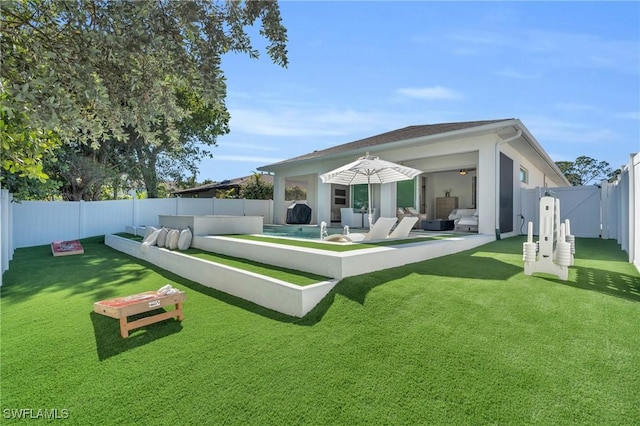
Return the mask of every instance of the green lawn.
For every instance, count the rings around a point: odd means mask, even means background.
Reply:
[[[280,280],[300,286],[305,286],[332,279],[330,278],[306,272],[289,269],[225,255],[208,252],[200,249],[190,248],[178,252],[204,260],[240,269]],[[139,242],[143,242],[143,237],[125,233],[118,233],[117,236],[133,240]]]
[[[9,410],[69,410],[65,424],[89,425],[298,424],[578,424],[613,425],[640,424],[640,276],[613,241],[577,239],[577,260],[566,283],[551,276],[523,276],[520,238],[503,240],[454,255],[342,280],[320,305],[303,319],[291,318],[191,282],[104,246],[99,238],[83,240],[85,255],[53,258],[48,246],[17,250],[1,289],[1,394],[2,423],[12,423]],[[184,322],[170,320],[133,332],[129,339],[120,338],[117,320],[91,313],[94,301],[159,288],[167,282],[187,292]]]
[[[358,250],[369,249],[374,247],[399,245],[411,243],[433,241],[451,238],[457,236],[456,234],[443,234],[441,235],[429,236],[400,239],[394,239],[370,242],[364,241],[353,244],[349,243],[334,243],[318,242],[311,240],[271,237],[264,235],[225,235],[225,237],[252,241],[263,242],[306,248],[337,252],[344,252]]]

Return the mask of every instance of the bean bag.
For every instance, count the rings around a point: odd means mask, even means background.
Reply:
[[[178,240],[180,235],[180,231],[176,229],[172,229],[168,232],[165,247],[171,250],[173,250],[177,248],[178,244]]]
[[[160,230],[160,232],[157,239],[157,245],[160,247],[164,247],[166,243],[166,238],[168,233],[168,229],[164,227],[163,226]]]
[[[187,229],[182,230],[179,237],[177,247],[180,250],[185,250],[189,248],[191,244],[192,238],[192,234],[189,228],[185,228]]]

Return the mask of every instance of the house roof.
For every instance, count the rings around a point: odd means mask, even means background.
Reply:
[[[317,150],[310,153],[271,164],[265,168],[273,166],[283,165],[287,163],[311,159],[332,154],[336,154],[373,147],[389,143],[442,134],[479,127],[512,120],[514,119],[500,119],[494,120],[446,123],[423,125],[414,125],[395,130],[321,150]]]
[[[364,153],[369,151],[373,152],[390,148],[395,145],[421,144],[429,140],[444,140],[450,137],[456,138],[494,132],[504,139],[513,137],[513,132],[520,133],[519,141],[512,142],[517,149],[527,153],[528,158],[542,169],[545,174],[552,175],[562,184],[569,186],[570,184],[564,175],[520,120],[515,118],[446,123],[410,126],[362,139],[295,157],[258,168],[259,171],[275,172],[296,163],[312,162],[319,159],[326,159],[330,157],[341,157],[350,153]]]
[[[208,184],[198,186],[181,190],[174,191],[173,195],[189,194],[200,193],[215,190],[224,190],[245,185],[253,179],[253,175],[245,176]],[[268,174],[259,174],[260,178],[266,183],[273,183],[273,176]]]

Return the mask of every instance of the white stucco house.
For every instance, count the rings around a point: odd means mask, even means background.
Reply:
[[[571,186],[567,179],[534,137],[518,118],[480,121],[447,123],[411,126],[332,147],[261,167],[257,170],[274,174],[274,223],[285,224],[287,207],[294,201],[287,198],[287,188],[300,187],[307,190],[306,203],[312,208],[311,223],[340,223],[340,207],[361,207],[367,196],[363,188],[322,183],[318,176],[368,154],[415,168],[425,172],[411,181],[374,185],[372,193],[372,205],[376,208],[377,216],[396,216],[397,207],[413,207],[429,219],[440,219],[455,202],[457,208],[477,209],[479,233],[508,237],[520,233],[520,193],[522,188]]]

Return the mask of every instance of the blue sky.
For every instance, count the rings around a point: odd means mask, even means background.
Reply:
[[[254,37],[254,46],[262,51],[258,60],[235,54],[225,56],[222,62],[228,85],[227,105],[231,114],[230,133],[218,139],[218,147],[212,149],[215,158],[202,161],[198,181],[209,179],[218,181],[248,175],[260,166],[410,125],[519,117],[554,161],[572,160],[583,154],[607,162],[615,168],[627,163],[630,153],[640,151],[640,2],[446,2],[280,1],[283,22],[288,31],[289,68],[284,69],[270,62],[260,37]]]

